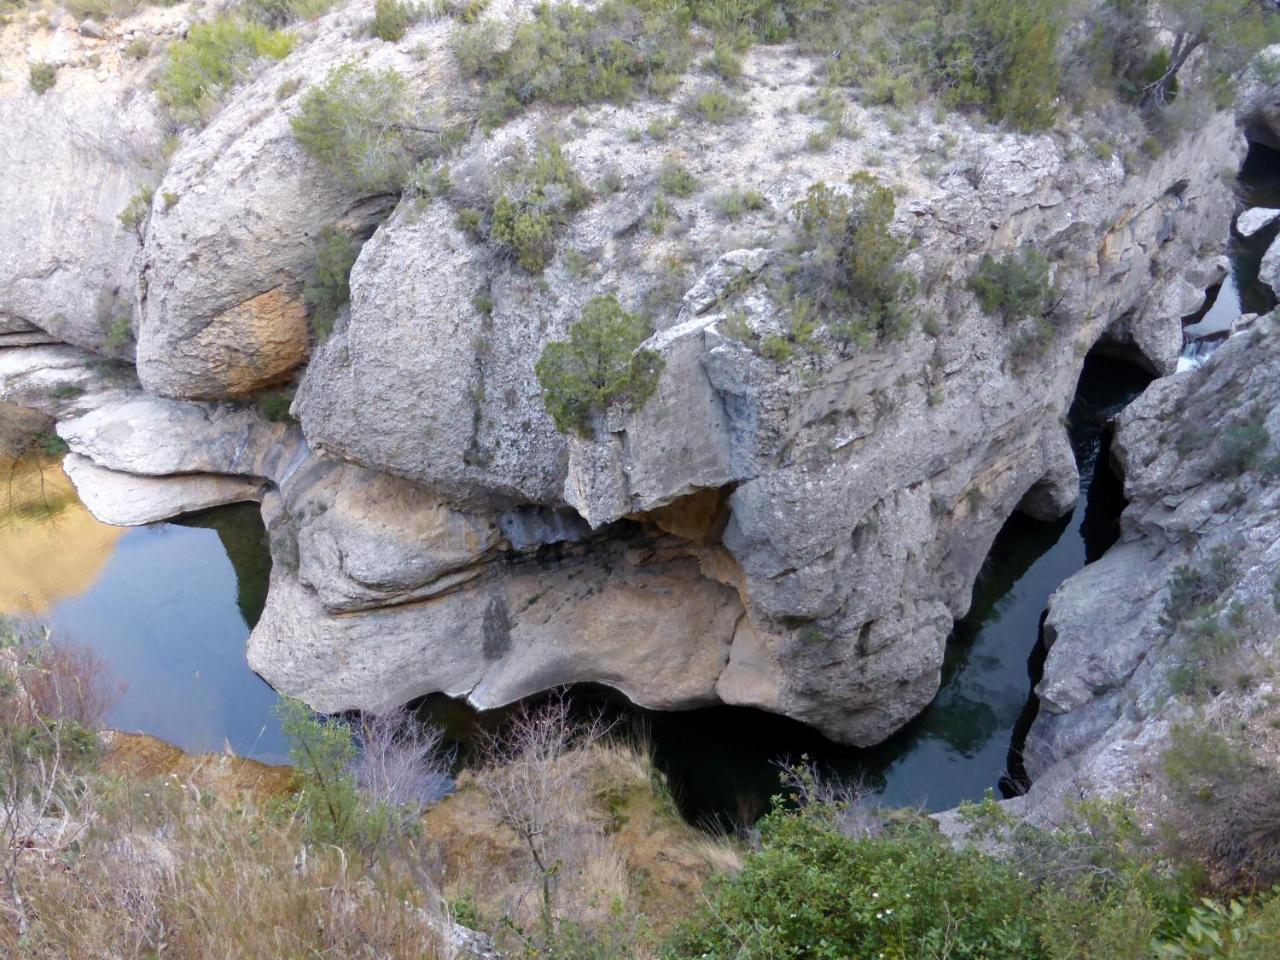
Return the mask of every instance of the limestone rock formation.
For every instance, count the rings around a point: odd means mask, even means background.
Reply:
[[[274,557],[270,593],[248,655],[271,684],[322,709],[383,708],[440,690],[489,708],[565,682],[598,681],[660,709],[728,701],[789,715],[851,744],[878,743],[913,716],[935,695],[947,637],[999,528],[1014,508],[1052,518],[1074,503],[1078,478],[1062,421],[1087,350],[1099,343],[1169,373],[1181,352],[1181,321],[1216,278],[1232,206],[1222,170],[1238,163],[1243,147],[1231,116],[1219,112],[1149,163],[1099,157],[1075,120],[1052,134],[1026,135],[921,106],[906,123],[848,96],[844,119],[862,135],[821,141],[825,120],[801,104],[821,81],[821,62],[784,46],[757,46],[744,56],[740,115],[714,124],[676,106],[710,89],[705,75],[692,69],[668,102],[647,98],[568,109],[536,104],[491,131],[469,130],[406,196],[372,196],[334,181],[300,151],[289,130],[303,91],[346,60],[400,69],[425,119],[463,117],[479,91],[458,77],[450,46],[452,18],[424,19],[398,44],[368,38],[364,0],[292,29],[298,47],[235,90],[205,128],[184,132],[150,207],[140,258],[88,251],[138,293],[137,383],[99,384],[72,348],[39,342],[45,334],[83,343],[43,316],[1,306],[0,400],[39,406],[75,454],[69,465],[86,502],[121,522],[230,499],[260,499]],[[776,269],[792,238],[792,209],[819,181],[841,190],[856,171],[871,171],[894,192],[901,268],[914,284],[909,331],[855,347],[822,325],[801,344]],[[590,435],[561,435],[546,412],[534,365],[549,343],[565,339],[592,298],[608,294],[650,321],[663,372],[646,404],[593,411]],[[567,212],[561,183],[537,201],[558,213],[545,271],[536,276],[459,214],[517,190],[514,171],[552,140],[584,189],[582,204]],[[1000,257],[1030,244],[1050,259],[1056,302],[1048,333],[983,313],[967,283],[984,253]],[[313,344],[300,297],[326,227],[366,242],[350,276],[351,302],[324,344]],[[254,391],[300,375],[291,424],[269,423],[254,406]],[[15,222],[50,229],[38,193],[13,197]],[[484,12],[501,32],[533,8],[523,0]],[[1061,706],[1078,702],[1089,678],[1062,681]],[[761,198],[731,217],[726,192]],[[93,190],[116,174],[96,165],[83,174]],[[77,400],[58,385],[78,377],[92,389]],[[1120,650],[1096,675],[1124,672]],[[662,185],[674,163],[688,189]]]
[[[28,88],[26,70],[6,70],[0,81],[0,201],[6,240],[0,246],[0,347],[41,342],[33,334],[42,330],[58,340],[118,356],[131,354],[139,235],[119,218],[134,197],[154,186],[162,170],[163,131],[154,97],[140,82],[141,69],[135,65],[97,77],[86,62],[97,40],[61,30],[49,37],[36,36],[27,54],[34,60],[62,63],[55,86],[41,95]]]
[[[1280,437],[1280,346],[1275,315],[1231,337],[1202,368],[1155,381],[1120,417],[1114,443],[1130,503],[1122,517],[1122,539],[1098,561],[1066,581],[1052,597],[1044,634],[1050,648],[1039,687],[1040,711],[1027,740],[1026,764],[1035,785],[1017,805],[1034,817],[1051,821],[1071,796],[1134,792],[1150,801],[1170,723],[1190,715],[1194,705],[1178,693],[1178,671],[1193,658],[1190,624],[1170,622],[1171,585],[1179,566],[1206,571],[1216,562],[1222,566],[1220,588],[1211,598],[1218,617],[1230,617],[1235,652],[1222,661],[1223,678],[1211,679],[1205,711],[1215,722],[1244,725],[1271,686],[1262,679],[1276,664],[1275,638],[1280,635],[1280,609],[1273,598],[1280,565],[1280,490],[1275,471],[1275,438]]]

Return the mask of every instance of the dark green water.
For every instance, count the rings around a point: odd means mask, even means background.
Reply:
[[[1081,497],[1072,516],[1050,524],[1015,514],[998,535],[975,589],[970,613],[957,624],[947,650],[942,689],[922,715],[885,743],[871,749],[845,748],[786,718],[744,708],[722,707],[663,714],[631,707],[608,689],[577,686],[572,694],[579,709],[602,711],[622,727],[639,727],[653,746],[656,762],[666,772],[683,811],[691,820],[731,825],[749,822],[767,809],[771,796],[779,791],[778,765],[806,755],[833,774],[861,781],[887,804],[944,809],[998,787],[1008,768],[1011,742],[1019,722],[1030,723],[1031,661],[1048,598],[1062,581],[1102,553],[1118,536],[1118,518],[1124,504],[1120,481],[1106,468],[1109,441],[1105,423],[1144,388],[1151,378],[1125,362],[1090,356],[1068,421],[1081,475]],[[425,716],[449,730],[464,750],[479,727],[500,723],[503,712],[480,716],[462,704],[435,696],[423,704]]]

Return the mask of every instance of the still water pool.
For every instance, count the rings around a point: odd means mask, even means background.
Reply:
[[[577,687],[573,697],[581,709],[603,709],[624,724],[641,726],[687,817],[728,824],[752,821],[779,789],[778,764],[806,755],[833,772],[861,780],[887,803],[941,809],[997,787],[1009,763],[1011,737],[1028,710],[1029,664],[1048,597],[1059,584],[1112,543],[1123,502],[1118,481],[1107,469],[1107,420],[1145,386],[1146,377],[1122,362],[1090,357],[1069,420],[1082,480],[1081,497],[1073,516],[1052,524],[1014,515],[999,534],[974,592],[971,611],[957,626],[949,645],[942,689],[931,706],[903,731],[875,749],[859,750],[834,744],[796,722],[757,711],[724,707],[665,714],[634,708],[602,688]],[[106,722],[114,728],[149,733],[192,751],[224,750],[274,763],[286,760],[287,748],[272,712],[277,695],[247,667],[244,644],[264,602],[270,562],[260,517],[252,504],[224,508],[174,522],[127,530],[100,524],[88,514],[53,458],[11,464],[7,499],[0,499],[0,613],[38,619],[60,636],[93,646],[108,666],[119,694]],[[432,696],[422,710],[465,749],[479,729],[502,721],[503,710],[480,716],[462,703]]]
[[[286,759],[287,750],[272,711],[277,695],[247,667],[244,643],[262,608],[271,563],[257,507],[238,504],[179,521],[122,529],[98,523],[78,501],[56,458],[32,458],[3,466],[8,482],[0,492],[0,614],[43,622],[60,638],[91,646],[106,665],[115,700],[105,722],[114,729],[145,732],[192,751],[220,751],[228,747],[240,755],[275,763]]]

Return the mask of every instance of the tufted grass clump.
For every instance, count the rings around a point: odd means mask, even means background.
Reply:
[[[436,131],[415,124],[408,86],[403,76],[391,67],[377,72],[350,62],[333,70],[322,84],[309,88],[302,98],[300,112],[290,121],[294,137],[303,151],[341,182],[368,195],[398,191],[411,174],[429,136]]]
[[[349,275],[361,248],[337,228],[329,227],[322,231],[317,242],[315,260],[310,277],[304,288],[303,296],[312,330],[318,342],[324,342],[331,333],[339,311],[350,299]]]
[[[652,324],[642,316],[626,312],[613,295],[595,297],[585,305],[581,318],[571,327],[569,340],[549,342],[534,367],[542,391],[545,405],[558,430],[590,438],[592,416],[618,403],[634,410],[641,408],[656,389],[664,361],[656,352],[639,347],[653,332]]]
[[[723,125],[740,116],[746,112],[746,105],[741,98],[722,88],[717,87],[695,95],[686,102],[685,108],[688,113],[706,122],[718,125]]]
[[[483,22],[456,33],[453,50],[462,73],[485,83],[482,119],[492,127],[534,102],[581,104],[603,101],[624,102],[640,94],[664,96],[673,89],[689,60],[687,40],[688,18],[677,5],[674,11],[617,0],[606,0],[594,9],[566,2],[540,4],[532,20],[517,27],[507,48],[500,48],[495,25]]]
[[[28,81],[30,89],[38,95],[42,95],[56,85],[58,68],[57,64],[43,62],[29,64]]]
[[[222,96],[236,83],[248,77],[257,64],[265,60],[281,60],[290,53],[295,43],[294,37],[234,14],[224,14],[210,21],[192,26],[185,39],[170,46],[167,61],[156,82],[157,96],[179,123],[205,122],[212,114]]]
[[[668,195],[680,198],[686,198],[692,195],[698,188],[699,182],[696,176],[690,172],[676,157],[670,156],[665,158],[659,170],[659,187]]]
[[[521,268],[530,273],[541,273],[555,254],[557,234],[576,212],[585,207],[591,198],[590,191],[554,141],[546,140],[537,145],[532,154],[515,156],[498,171],[495,195],[483,198],[476,205],[464,206],[458,211],[456,223],[475,239],[487,241],[503,254],[514,258]]]

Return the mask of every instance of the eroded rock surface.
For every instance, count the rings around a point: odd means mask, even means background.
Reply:
[[[784,46],[757,46],[744,57],[743,115],[721,125],[673,116],[709,82],[692,70],[669,103],[648,99],[565,110],[535,105],[490,133],[474,131],[448,156],[450,189],[375,197],[335,182],[300,151],[289,130],[303,91],[347,59],[401,70],[426,119],[447,121],[478,93],[455,75],[449,17],[422,21],[398,44],[365,35],[371,4],[359,2],[297,27],[298,49],[236,90],[204,129],[184,133],[152,203],[136,270],[139,379],[71,401],[57,385],[79,376],[83,358],[37,341],[51,329],[21,312],[0,319],[0,374],[2,399],[43,405],[75,455],[69,465],[86,502],[124,523],[233,498],[261,499],[274,561],[267,608],[250,641],[250,663],[277,688],[325,710],[380,709],[440,690],[488,708],[564,682],[605,682],[647,706],[673,708],[723,701],[788,714],[848,743],[875,744],[915,715],[936,693],[946,639],[998,530],[1013,509],[1052,518],[1075,503],[1077,474],[1062,422],[1086,352],[1100,341],[1169,373],[1181,349],[1181,321],[1217,277],[1232,208],[1222,170],[1238,163],[1244,145],[1229,114],[1218,114],[1140,170],[1100,156],[1069,120],[1056,134],[1022,135],[920,107],[907,125],[849,98],[846,122],[862,134],[810,148],[824,121],[794,106],[814,93],[820,64]],[[765,275],[789,242],[791,209],[817,181],[837,186],[864,169],[894,187],[903,268],[916,283],[911,332],[857,349],[819,329],[811,347],[783,360],[760,347],[791,323]],[[546,413],[534,366],[548,342],[564,338],[588,301],[606,293],[653,320],[652,348],[666,364],[656,391],[640,409],[599,411],[591,437],[560,435]],[[540,277],[458,226],[461,204],[501,193],[513,164],[551,136],[593,196],[556,234],[554,256]],[[966,284],[983,253],[1002,255],[1032,244],[1050,259],[1059,299],[1045,350],[980,310]],[[323,345],[312,344],[301,298],[320,232],[329,227],[366,242],[351,274],[351,304]],[[292,409],[300,425],[269,423],[251,403],[255,390],[293,377],[306,364]],[[654,223],[662,165],[675,159],[696,185],[664,200],[666,222]],[[731,223],[719,211],[724,191],[759,191],[764,202]],[[483,15],[506,27],[531,5],[494,5]],[[1061,705],[1078,702],[1092,677],[1062,683]],[[21,213],[45,226],[49,214],[34,203]],[[1097,675],[1124,672],[1121,651]]]
[[[1052,821],[1070,797],[1132,793],[1153,802],[1159,789],[1159,763],[1171,723],[1188,717],[1199,707],[1211,721],[1245,730],[1266,704],[1272,684],[1264,678],[1274,671],[1280,616],[1274,593],[1280,568],[1280,487],[1275,473],[1276,437],[1280,437],[1280,342],[1274,315],[1231,337],[1200,369],[1157,380],[1120,416],[1114,446],[1130,503],[1122,516],[1122,540],[1097,561],[1066,581],[1052,597],[1044,634],[1050,647],[1039,687],[1040,711],[1028,738],[1025,763],[1035,785],[1017,804],[1033,816]],[[1209,598],[1214,618],[1229,622],[1236,647],[1217,664],[1196,666],[1209,689],[1206,697],[1187,696],[1177,672],[1194,659],[1191,623],[1170,623],[1170,586],[1177,567],[1209,570],[1216,552],[1226,561],[1221,591]],[[1246,439],[1252,453],[1240,461],[1238,444]]]

